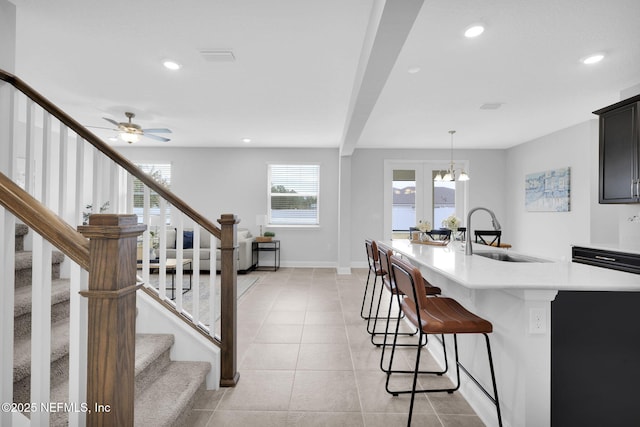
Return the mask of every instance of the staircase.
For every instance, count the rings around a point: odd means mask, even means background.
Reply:
[[[205,378],[211,368],[209,362],[179,362],[170,360],[170,351],[174,343],[174,335],[160,334],[137,334],[135,345],[135,426],[171,426],[184,425],[184,420],[192,406],[196,396],[205,389]],[[31,276],[32,260],[31,253],[24,250],[24,240],[29,231],[27,226],[18,223],[16,227],[16,243],[14,331],[14,402],[30,402],[31,328]],[[60,277],[60,266],[65,256],[55,250],[52,257],[52,269],[51,328],[51,402],[68,402],[69,342],[69,281]],[[50,425],[63,426],[68,424],[68,415],[63,412],[51,412],[50,417]]]

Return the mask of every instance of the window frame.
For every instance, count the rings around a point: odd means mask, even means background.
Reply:
[[[266,226],[272,228],[313,228],[320,227],[321,221],[320,215],[321,171],[321,163],[299,162],[288,162],[290,163],[279,162],[267,163],[267,203]],[[290,168],[303,167],[308,167],[310,166],[315,167],[317,171],[315,175],[316,179],[315,185],[316,189],[315,193],[313,192],[307,192],[297,193],[304,197],[315,197],[315,222],[311,223],[299,222],[273,222],[272,210],[272,199],[273,195],[285,193],[275,193],[271,191],[273,186],[272,183],[273,167],[286,167]]]

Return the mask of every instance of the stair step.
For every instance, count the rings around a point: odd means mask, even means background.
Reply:
[[[30,391],[31,353],[31,340],[29,336],[15,340],[14,347],[14,401],[23,402],[29,402]],[[69,326],[68,321],[66,319],[52,325],[51,340],[51,380],[54,384],[57,379],[68,377]]]
[[[24,236],[28,234],[29,229],[26,225],[18,223],[17,223],[15,227],[15,250],[16,252],[23,251],[24,249]]]
[[[170,334],[137,334],[135,345],[135,374],[136,378],[135,383],[135,396],[137,396],[160,376],[163,374],[166,367],[170,362],[169,355],[170,350],[174,343],[174,336]]]
[[[23,286],[15,289],[14,322],[14,337],[17,338],[28,336],[31,330],[31,317],[32,303],[31,298],[32,290],[31,286]],[[69,307],[70,291],[69,279],[56,279],[52,281],[51,298],[52,305],[51,312],[52,324],[69,317]]]
[[[168,359],[168,353],[174,341],[173,335],[157,334],[138,334],[136,338],[136,371],[135,424],[141,426],[168,426],[174,424],[191,408],[198,392],[203,391],[205,378],[211,368],[209,362],[173,362]],[[68,379],[52,387],[51,396],[51,401],[58,402],[68,402]],[[51,414],[50,424],[54,426],[59,425],[66,425],[68,418],[66,414]],[[166,357],[167,361],[158,362]],[[154,367],[150,372],[149,367]]]
[[[32,258],[32,251],[24,251],[15,253],[15,288],[30,285],[32,276],[31,271],[33,265]],[[60,277],[60,264],[64,261],[65,257],[60,251],[52,251],[52,279],[56,279]]]
[[[204,390],[204,384],[205,378],[211,368],[209,362],[170,362],[164,371],[163,375],[154,382],[135,400],[135,426],[173,426],[180,425],[193,405],[195,397]]]

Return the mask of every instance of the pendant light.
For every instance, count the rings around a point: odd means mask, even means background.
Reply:
[[[443,176],[439,170],[437,174],[434,178],[434,181],[456,181],[456,176],[453,159],[453,135],[457,132],[454,130],[450,130],[449,133],[451,137],[450,164],[448,169]],[[467,181],[470,179],[468,174],[462,168],[457,179],[459,181]]]

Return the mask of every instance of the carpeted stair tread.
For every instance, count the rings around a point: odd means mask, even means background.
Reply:
[[[28,233],[29,229],[25,224],[20,223],[16,223],[15,226],[15,236],[17,237],[26,235]]]
[[[31,312],[32,303],[31,298],[31,286],[24,286],[16,289],[15,292],[14,318]],[[69,283],[69,279],[53,279],[52,284],[51,295],[52,305],[69,300],[70,296]]]
[[[16,252],[15,257],[15,270],[21,270],[30,269],[32,266],[32,251],[24,251],[20,252]],[[58,264],[64,262],[65,255],[58,251],[52,251],[52,264]]]
[[[173,335],[159,334],[136,334],[135,379],[135,396],[139,395],[152,383],[160,376],[163,375],[166,367],[170,362],[169,354],[174,341]]]
[[[15,227],[15,252],[24,251],[24,237],[27,235],[29,230],[27,226],[23,224],[17,223]]]
[[[204,380],[211,367],[208,362],[171,362],[165,370],[163,375],[154,382],[135,400],[135,426],[152,426],[156,427],[176,425],[177,420],[184,416],[185,412],[191,408],[197,391],[203,388]]]
[[[26,378],[30,373],[31,363],[31,341],[30,337],[16,339],[14,346],[14,383]],[[55,361],[63,357],[67,356],[69,349],[69,323],[65,320],[52,324],[51,339],[51,362]]]
[[[135,363],[135,374],[137,375],[144,370],[151,364],[164,352],[170,349],[174,342],[174,336],[170,334],[136,334],[135,349],[136,354]]]

